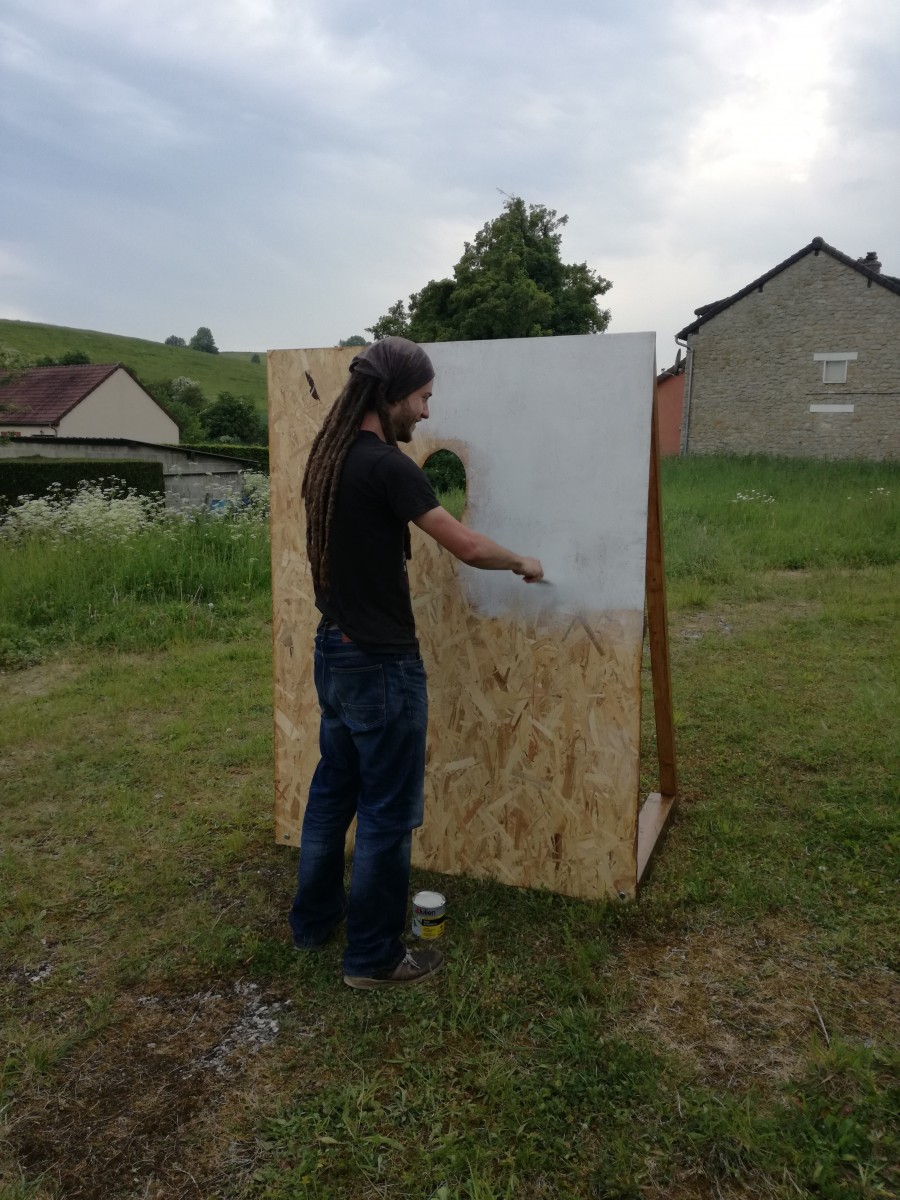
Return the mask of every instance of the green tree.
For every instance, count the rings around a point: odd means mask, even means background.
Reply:
[[[209,328],[200,326],[194,336],[190,339],[189,348],[206,353],[218,354],[219,352]]]
[[[198,382],[187,377],[181,377],[144,384],[145,388],[173,419],[179,425],[181,440],[188,443],[204,441],[206,436],[200,417],[200,412],[207,402]]]
[[[19,377],[22,372],[30,365],[19,351],[7,346],[0,345],[0,386],[5,384]]]
[[[338,344],[341,348],[354,347],[366,347],[369,343],[366,338],[361,335],[353,335],[345,339],[341,339]]]
[[[245,396],[236,396],[228,392],[221,392],[216,401],[202,410],[200,418],[210,440],[232,441],[253,444],[265,443],[267,439],[267,431],[264,418],[258,413],[251,399]]]
[[[196,411],[200,411],[207,403],[207,398],[204,394],[200,385],[196,380],[183,376],[157,381],[143,385],[159,403],[165,405],[172,402],[186,406]]]
[[[371,332],[375,341],[391,336],[411,337],[410,317],[402,300],[398,300],[372,327],[367,327],[367,332]],[[411,301],[417,299],[415,295],[411,297]]]
[[[169,346],[182,347],[186,347],[187,344],[184,338],[173,334],[166,338],[164,344]]]
[[[500,215],[477,232],[473,242],[464,244],[463,255],[454,268],[453,279],[431,280],[421,291],[411,294],[408,311],[401,299],[368,330],[377,339],[392,335],[406,336],[418,342],[595,333],[605,331],[610,319],[609,310],[601,309],[596,298],[606,293],[613,285],[585,264],[564,264],[561,258],[561,230],[569,219],[542,205],[528,205],[519,197],[509,197]]]

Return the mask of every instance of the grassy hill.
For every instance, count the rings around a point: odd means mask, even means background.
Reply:
[[[197,381],[209,399],[213,401],[221,390],[248,396],[263,410],[266,406],[267,382],[265,352],[259,352],[260,364],[250,362],[252,350],[245,353],[225,352],[214,355],[146,340],[93,331],[13,320],[0,320],[0,348],[14,350],[30,361],[45,356],[58,357],[69,351],[84,351],[94,363],[119,362],[130,368],[144,384],[185,375]]]

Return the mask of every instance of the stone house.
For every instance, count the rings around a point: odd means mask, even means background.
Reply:
[[[119,364],[92,365],[36,367],[14,373],[0,385],[0,433],[33,436],[80,438],[122,438],[151,443],[178,444],[180,435],[178,425],[128,370]]]
[[[687,347],[681,440],[683,454],[749,454],[882,460],[900,457],[900,279],[884,274],[875,252],[854,260],[818,238],[730,297],[695,310],[697,319],[676,335]]]

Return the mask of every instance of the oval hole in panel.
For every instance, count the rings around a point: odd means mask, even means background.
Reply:
[[[458,455],[447,449],[439,449],[430,455],[423,464],[423,469],[430,480],[440,502],[457,520],[462,516],[466,502],[466,474],[464,464]]]

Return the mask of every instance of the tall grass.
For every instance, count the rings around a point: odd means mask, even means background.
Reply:
[[[889,565],[900,556],[900,472],[896,464],[853,462],[843,463],[753,457],[664,459],[662,475],[666,569],[673,602],[703,607],[731,587],[744,585],[754,573]]]
[[[0,667],[24,667],[40,660],[51,646],[73,643],[110,646],[130,650],[157,648],[172,641],[221,636],[239,636],[268,615],[269,567],[267,479],[252,476],[247,505],[230,505],[216,512],[201,509],[171,514],[152,500],[98,485],[85,485],[72,496],[27,501],[12,509],[0,524]]]
[[[44,505],[30,523],[15,509],[0,526],[0,665],[16,666],[39,660],[49,646],[77,643],[135,650],[211,636],[241,636],[269,615],[270,567],[266,505],[217,515],[199,512],[184,520],[150,513],[144,522],[134,515],[134,499],[108,504],[104,515],[95,493],[86,488],[78,499],[87,515],[62,520],[63,505]],[[896,562],[900,553],[900,469],[891,464],[825,463],[802,460],[697,458],[665,460],[662,471],[667,573],[672,605],[703,607],[751,583],[759,594],[766,589],[764,572],[875,566]],[[461,516],[466,498],[461,490],[440,497],[454,515]]]

